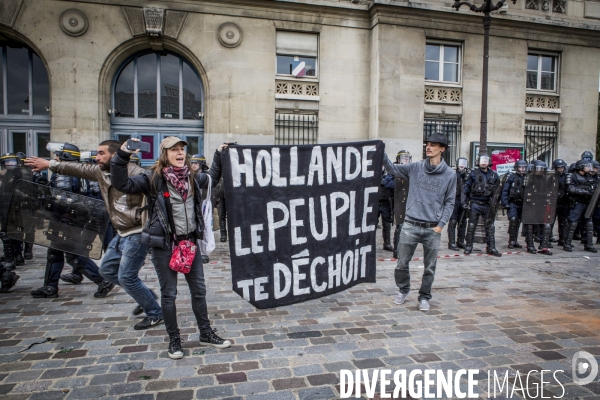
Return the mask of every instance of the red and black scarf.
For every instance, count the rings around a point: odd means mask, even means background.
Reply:
[[[173,185],[175,189],[182,197],[184,202],[186,201],[189,191],[189,181],[190,171],[187,165],[184,165],[184,167],[179,168],[171,166],[164,167],[162,171],[165,178]]]

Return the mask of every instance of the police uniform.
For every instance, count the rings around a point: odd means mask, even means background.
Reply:
[[[470,172],[464,186],[462,203],[465,204],[468,198],[470,206],[469,222],[466,235],[465,254],[470,254],[473,248],[474,235],[478,219],[481,215],[486,222],[490,208],[490,202],[497,187],[500,183],[500,179],[497,173],[488,166],[487,170],[483,171],[481,167],[477,168]],[[495,247],[495,226],[493,222],[486,226],[486,232],[487,254],[498,256],[502,256]],[[480,155],[480,158],[485,155]]]
[[[596,186],[596,180],[589,172],[591,169],[591,162],[584,160],[579,160],[576,164],[575,171],[567,176],[566,181],[569,195],[571,199],[571,205],[568,218],[568,230],[565,238],[564,251],[572,251],[572,240],[579,221],[584,214]],[[586,230],[587,240],[584,249],[591,252],[596,253],[597,251],[593,245],[593,226],[592,219],[583,217],[583,221]],[[585,171],[588,167],[589,171]]]
[[[518,243],[518,234],[520,223],[522,219],[522,211],[524,187],[524,173],[519,172],[517,168],[524,166],[526,169],[527,163],[523,161],[515,163],[515,172],[511,173],[504,184],[501,199],[504,208],[509,209],[507,214],[509,221],[509,240],[508,249],[521,248],[523,247]]]
[[[567,165],[562,159],[553,160],[553,168],[556,172],[558,180],[557,207],[555,218],[558,222],[558,231],[559,237],[557,245],[564,246],[564,240],[566,233],[567,220],[570,209],[570,202],[566,183],[567,173],[566,171]],[[559,168],[563,168],[562,173],[557,171]]]
[[[461,204],[463,187],[466,179],[469,176],[470,172],[469,168],[459,169],[458,164],[461,159],[467,160],[462,158],[457,160],[456,181],[457,179],[455,202],[453,212],[448,224],[448,248],[457,251],[465,246],[464,242],[465,230],[466,226],[465,222],[465,218],[461,218],[463,213],[465,212]]]

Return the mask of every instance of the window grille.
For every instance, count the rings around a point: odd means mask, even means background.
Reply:
[[[317,144],[318,120],[318,116],[315,114],[302,114],[280,113],[276,113],[275,118],[275,145],[292,145],[313,144]]]
[[[549,167],[554,159],[554,153],[558,134],[556,125],[538,125],[526,124],[525,129],[525,159],[530,162],[534,160],[543,160]]]
[[[440,118],[425,118],[423,133],[424,142],[434,133],[439,133],[445,135],[448,140],[448,148],[443,153],[442,157],[449,166],[455,166],[456,160],[458,157],[459,142],[461,133],[461,123],[460,119]],[[426,159],[425,144],[423,145],[423,159]]]

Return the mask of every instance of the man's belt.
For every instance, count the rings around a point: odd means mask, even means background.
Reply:
[[[486,201],[482,201],[472,200],[472,203],[482,206],[490,205],[488,204],[490,203]]]
[[[406,219],[405,218],[405,223],[408,223],[414,226],[422,228],[433,228],[439,225],[438,224],[437,222],[430,223],[432,222],[417,222]]]

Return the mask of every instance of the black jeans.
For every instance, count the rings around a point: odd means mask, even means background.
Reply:
[[[172,252],[171,249],[151,248],[151,258],[157,274],[160,286],[162,312],[167,332],[171,336],[175,336],[179,335],[177,319],[176,304],[178,272],[172,270],[169,266]],[[210,322],[208,316],[206,298],[206,288],[202,262],[202,258],[198,252],[195,257],[190,272],[184,275],[190,289],[192,304],[192,308],[201,334],[206,333],[211,330]]]

